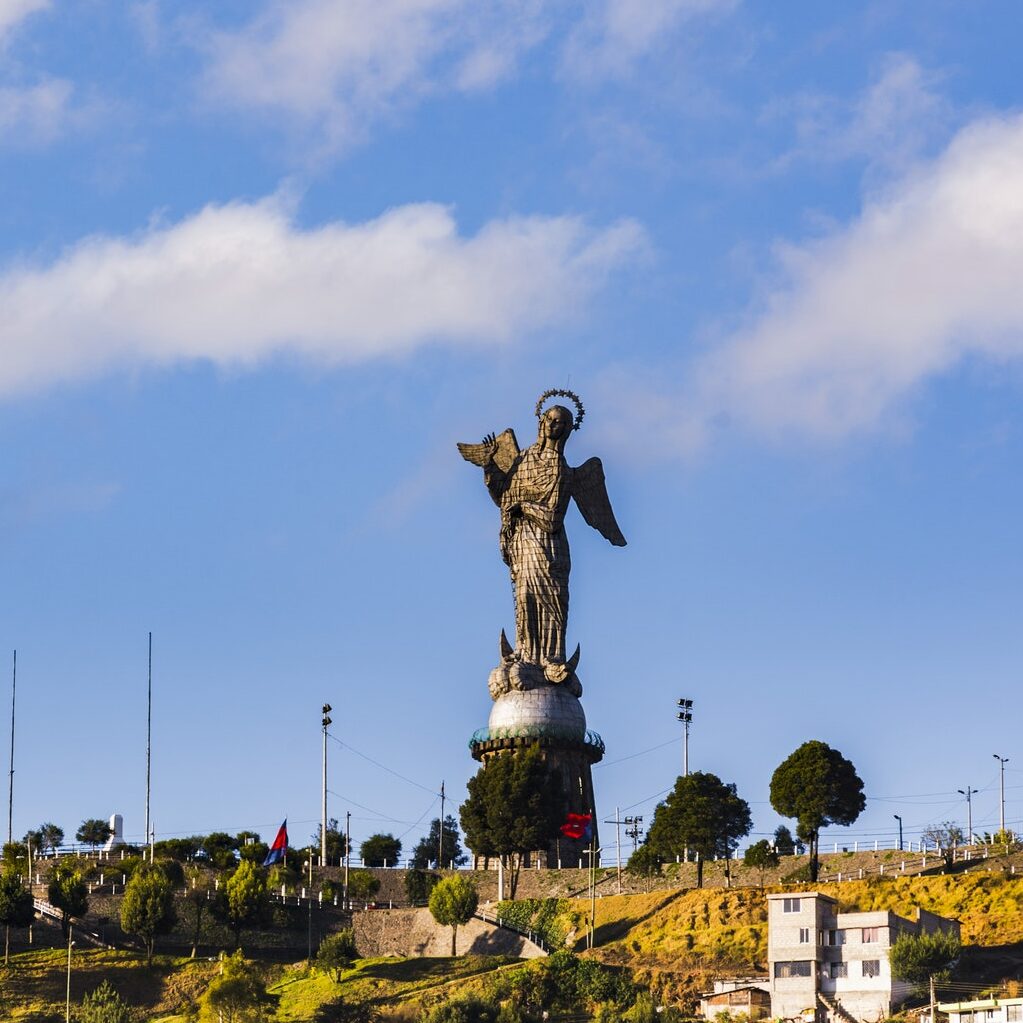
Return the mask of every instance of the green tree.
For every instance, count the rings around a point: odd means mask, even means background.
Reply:
[[[434,887],[440,880],[440,876],[426,870],[413,868],[406,871],[404,885],[407,899],[411,905],[423,905],[428,904],[429,897]]]
[[[94,850],[97,846],[104,844],[112,834],[112,829],[107,821],[100,819],[85,819],[81,824],[76,833],[76,842],[91,846]]]
[[[4,963],[9,963],[9,940],[11,927],[21,928],[30,926],[34,918],[34,904],[32,894],[24,886],[20,876],[12,865],[6,868],[0,876],[0,923],[4,926],[5,938]]]
[[[360,855],[366,867],[373,867],[396,866],[401,853],[402,843],[391,834],[378,834],[371,836],[363,842],[360,848]]]
[[[146,947],[147,961],[151,961],[156,936],[169,932],[176,922],[173,887],[166,873],[160,866],[144,864],[137,869],[126,886],[120,912],[121,926],[126,933],[133,934],[142,939]]]
[[[961,944],[958,934],[939,931],[928,933],[899,935],[889,948],[889,959],[892,975],[913,985],[915,992],[923,997],[929,990],[932,1009],[932,1019],[934,1018],[935,986],[945,983],[950,979],[952,966],[961,954]]]
[[[775,868],[780,864],[779,856],[768,840],[763,839],[747,847],[744,856],[744,865],[758,870],[760,875],[760,886],[764,887],[765,871],[769,868]]]
[[[104,980],[97,988],[85,995],[76,1018],[81,1023],[131,1023],[131,1011],[117,993],[108,980]]]
[[[48,901],[61,912],[61,925],[64,941],[68,940],[68,930],[72,918],[84,915],[88,908],[88,888],[82,871],[74,859],[66,859],[58,862],[51,871],[47,892]]]
[[[363,869],[353,869],[349,871],[348,888],[348,899],[357,902],[370,900],[380,890],[381,882],[371,871]]]
[[[64,830],[57,825],[51,822],[47,822],[42,824],[35,834],[38,840],[38,844],[34,848],[45,853],[45,852],[55,850],[63,844],[64,840]]]
[[[326,852],[328,865],[340,865],[346,854],[346,836],[340,831],[338,819],[330,817],[327,822],[326,837]],[[313,844],[318,851],[321,847],[321,835],[322,825],[318,825],[312,838]]]
[[[237,868],[225,885],[225,916],[234,932],[236,945],[240,945],[241,930],[262,920],[268,906],[268,896],[265,878],[260,868],[250,861],[244,860],[239,863]]]
[[[191,958],[196,958],[202,935],[204,919],[210,906],[210,898],[205,875],[199,868],[192,867],[187,870],[185,881],[186,885],[184,898],[182,903],[189,918],[187,922],[192,932],[193,939],[192,943]]]
[[[549,772],[540,749],[535,745],[527,749],[498,755],[489,759],[468,783],[468,799],[459,810],[466,843],[479,856],[500,856],[511,863],[511,897],[515,896],[523,854],[546,847],[557,836],[565,814],[565,800],[557,777]]]
[[[475,885],[470,879],[457,875],[442,879],[433,889],[430,895],[429,908],[434,919],[443,926],[452,926],[452,956],[456,955],[457,928],[471,920],[478,906],[478,893]]]
[[[626,865],[626,870],[631,874],[642,877],[647,877],[660,875],[663,858],[645,841],[631,855]]]
[[[674,859],[688,849],[697,853],[697,886],[702,887],[704,861],[717,856],[729,859],[742,838],[750,832],[752,820],[748,804],[739,797],[734,783],[725,784],[714,774],[697,771],[677,779],[674,789],[664,802],[658,805],[648,835],[647,843],[653,851],[665,859]]]
[[[784,825],[779,825],[774,834],[774,846],[775,850],[779,856],[793,856],[796,850],[795,842],[789,828]]]
[[[418,842],[414,849],[410,862],[410,866],[417,869],[426,869],[434,862],[439,870],[448,867],[453,863],[456,867],[464,865],[468,860],[460,845],[456,819],[449,815],[444,818],[443,839],[441,839],[441,822],[439,818],[433,819],[428,834]],[[437,862],[439,847],[441,852],[440,862]]]
[[[154,845],[154,852],[157,857],[164,857],[182,862],[188,862],[195,858],[201,847],[203,840],[201,836],[191,836],[184,838],[174,838],[157,841]]]
[[[498,1023],[500,1008],[492,1002],[482,1000],[474,995],[467,995],[444,1003],[433,1008],[423,1019],[423,1023]]]
[[[214,832],[203,837],[201,841],[201,848],[213,868],[224,870],[234,868],[237,862],[236,853],[240,844],[237,839],[226,833]]]
[[[214,979],[200,1001],[201,1017],[210,1020],[217,1020],[221,1023],[247,1023],[267,1019],[267,1009],[273,1004],[274,999],[268,995],[257,967],[243,958],[239,950],[223,961],[222,973]]]
[[[774,771],[770,786],[770,804],[780,815],[796,819],[798,836],[809,845],[810,858],[809,871],[811,882],[816,882],[819,870],[819,833],[822,827],[834,824],[847,826],[853,823],[865,807],[862,781],[858,776],[853,765],[838,752],[819,740],[811,740],[800,746]]]
[[[316,963],[319,968],[334,977],[335,982],[340,983],[342,979],[343,971],[351,967],[352,963],[359,958],[353,929],[349,927],[328,936],[321,942],[316,959]]]

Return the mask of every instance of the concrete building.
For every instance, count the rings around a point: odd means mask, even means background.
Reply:
[[[910,985],[892,978],[888,958],[888,948],[900,934],[945,931],[959,934],[959,923],[917,908],[917,920],[906,919],[888,911],[860,912],[838,912],[836,899],[813,891],[768,895],[768,958],[772,1013],[773,1017],[810,1019],[820,1023],[875,1022],[887,1018],[911,993]]]
[[[994,998],[964,1002],[938,1004],[939,1013],[947,1013],[949,1023],[1023,1023],[1023,996],[1012,998]]]

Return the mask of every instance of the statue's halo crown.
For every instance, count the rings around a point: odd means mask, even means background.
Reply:
[[[562,397],[570,399],[576,407],[576,413],[574,419],[573,430],[578,430],[585,415],[585,409],[579,396],[570,390],[562,389],[550,389],[543,392],[536,403],[535,414],[537,418],[541,418],[544,402],[553,397]]]

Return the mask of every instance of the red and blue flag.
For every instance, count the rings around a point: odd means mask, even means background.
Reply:
[[[585,814],[567,813],[566,821],[560,828],[562,835],[569,839],[589,841],[593,837],[592,814]]]
[[[268,852],[263,864],[265,866],[269,866],[284,861],[288,843],[287,822],[286,818],[279,829],[276,837]]]

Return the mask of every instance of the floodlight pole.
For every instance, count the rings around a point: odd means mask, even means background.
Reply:
[[[333,709],[329,703],[323,703],[322,708],[322,784],[320,854],[321,867],[325,867],[327,863],[327,728],[333,722],[328,713]]]
[[[968,814],[968,837],[967,844],[971,846],[974,844],[974,839],[972,827],[972,794],[976,794],[979,790],[973,789],[968,785],[965,790],[961,789],[956,791],[965,796],[967,804]]]
[[[1005,764],[1011,759],[1007,757],[1002,757],[997,754],[993,754],[994,758],[1000,762],[1000,829],[1003,839],[1005,838],[1005,815],[1004,776]]]
[[[17,664],[17,653],[15,648],[13,655],[11,726],[10,757],[9,791],[8,834],[7,840],[9,844],[13,842],[13,795],[14,773],[15,725],[15,711]]]
[[[692,714],[693,700],[685,698],[680,698],[677,702],[678,710],[676,716],[678,721],[682,722],[684,727],[683,746],[683,776],[689,776],[689,737],[690,725],[692,721]]]
[[[152,697],[152,631],[148,635],[148,675],[147,698],[147,736],[146,759],[146,791],[145,814],[145,840],[149,841],[151,832],[150,813],[151,785],[151,719]]]
[[[350,840],[350,827],[351,813],[347,810],[346,815],[345,850],[344,863],[343,897],[345,905],[347,909],[348,897],[349,869],[351,845]]]

